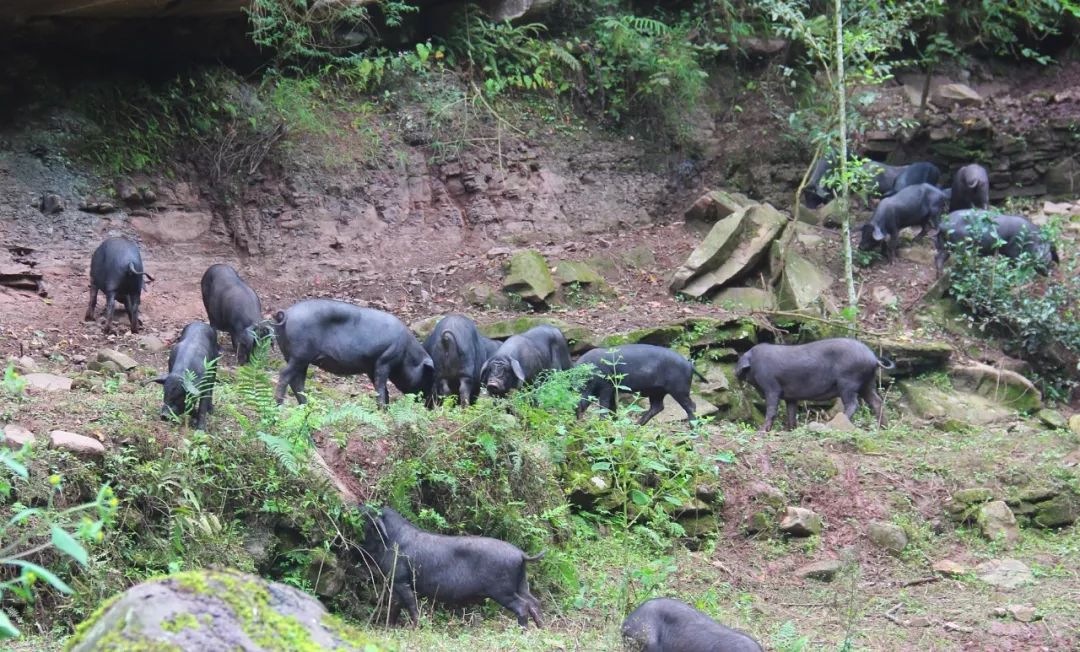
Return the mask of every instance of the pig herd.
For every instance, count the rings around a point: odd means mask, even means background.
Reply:
[[[895,260],[901,229],[918,226],[917,240],[926,235],[930,229],[937,229],[935,267],[940,276],[951,246],[970,241],[980,255],[1002,254],[1013,259],[1025,254],[1034,258],[1041,273],[1048,274],[1050,265],[1059,261],[1057,251],[1041,234],[1036,226],[1025,217],[1005,214],[991,209],[989,201],[989,176],[985,167],[974,163],[963,166],[954,173],[951,188],[941,189],[937,185],[941,172],[933,163],[918,162],[905,166],[890,166],[872,162],[865,165],[875,175],[876,189],[882,198],[874,210],[869,221],[856,228],[860,239],[859,248],[864,251],[880,250],[890,263]],[[827,158],[816,164],[802,198],[811,209],[832,198],[833,192],[824,183],[834,162]]]
[[[311,364],[335,375],[364,374],[372,381],[380,407],[389,402],[388,382],[404,394],[419,394],[430,408],[450,396],[460,405],[474,404],[482,390],[498,398],[539,381],[546,373],[574,367],[563,332],[545,324],[500,342],[483,336],[474,321],[463,315],[445,316],[422,343],[394,314],[330,299],[305,299],[265,319],[258,295],[230,265],[214,264],[205,271],[200,283],[208,324],[198,320],[185,326],[170,351],[167,371],[153,380],[163,385],[162,419],[173,420],[190,413],[196,428],[204,428],[212,406],[215,361],[221,356],[218,333],[227,332],[238,364],[247,364],[258,341],[267,338],[279,348],[285,360],[274,394],[280,404],[290,389],[298,402],[304,403],[307,372]],[[530,593],[525,566],[544,555],[530,556],[507,542],[480,536],[446,536],[420,530],[391,508],[362,508],[365,524],[363,548],[390,583],[389,623],[394,624],[404,608],[415,625],[418,618],[417,595],[455,605],[489,598],[515,614],[519,623],[542,625],[539,601]],[[964,166],[955,174],[952,189],[938,189],[939,170],[927,162],[902,167],[876,166],[878,189],[883,196],[870,221],[860,228],[861,249],[880,248],[892,262],[901,228],[920,226],[919,238],[936,226],[939,273],[949,245],[970,239],[982,254],[1031,255],[1046,265],[1057,260],[1057,252],[1024,217],[988,213],[988,173],[979,165]],[[735,368],[736,378],[757,388],[767,403],[763,431],[771,430],[781,399],[786,402],[785,428],[794,428],[798,401],[840,399],[849,418],[862,400],[883,423],[883,402],[876,389],[878,370],[894,366],[855,339],[835,338],[798,345],[758,344],[742,354]],[[693,376],[704,379],[688,359],[669,349],[644,343],[587,350],[575,365],[590,368],[576,412],[580,419],[592,403],[613,414],[620,391],[649,398],[649,407],[638,420],[644,425],[661,411],[665,397],[671,395],[693,424],[696,407],[689,394]],[[751,637],[716,623],[699,610],[670,598],[657,598],[641,604],[623,622],[622,635],[637,648],[648,652],[713,650],[754,651],[762,649]],[[125,306],[133,334],[140,329],[139,307],[146,274],[138,245],[116,236],[103,241],[91,256],[88,320],[93,320],[99,291],[106,295],[105,332],[111,332],[116,301]],[[818,165],[805,198],[811,207],[828,198],[829,191],[821,183],[830,162]],[[947,208],[953,212],[939,225]]]

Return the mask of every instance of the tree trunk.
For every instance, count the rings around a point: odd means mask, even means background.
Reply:
[[[837,73],[836,93],[838,106],[841,186],[840,205],[842,220],[842,234],[844,249],[844,271],[848,294],[848,306],[853,320],[857,310],[857,297],[854,284],[851,242],[851,217],[849,207],[849,180],[847,172],[848,153],[847,148],[846,94],[845,84],[842,0],[835,0],[836,59]]]

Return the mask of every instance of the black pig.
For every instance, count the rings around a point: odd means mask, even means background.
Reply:
[[[989,209],[989,179],[987,170],[979,164],[970,164],[960,168],[954,175],[951,192],[949,210],[952,212],[968,208]]]
[[[480,372],[487,359],[487,346],[477,329],[475,322],[463,315],[453,314],[441,319],[425,341],[424,347],[434,363],[435,375],[435,385],[434,394],[436,398],[456,393],[459,398],[459,405],[468,405],[474,403],[480,391]]]
[[[258,295],[240,277],[234,268],[225,264],[214,264],[207,269],[201,280],[202,297],[210,325],[217,331],[224,331],[228,333],[239,364],[248,364],[257,337],[265,337],[268,333],[268,327],[258,325],[262,316],[262,307]]]
[[[451,605],[469,604],[489,598],[516,614],[519,624],[526,628],[530,616],[538,628],[542,625],[539,601],[531,594],[526,574],[526,563],[543,558],[543,552],[531,557],[512,544],[492,538],[477,536],[450,536],[431,533],[419,529],[391,508],[383,507],[380,515],[372,508],[363,508],[365,525],[362,547],[392,584],[389,617],[389,623],[395,626],[403,606],[408,612],[414,625],[419,621],[417,595]]]
[[[211,376],[204,381],[207,374],[206,364],[217,359],[220,354],[215,330],[203,322],[197,320],[184,327],[179,338],[170,351],[168,371],[152,381],[163,385],[164,395],[160,416],[164,420],[182,416],[187,410],[190,393],[184,382],[185,372],[190,371],[194,374],[194,383],[202,392],[196,410],[195,427],[200,430],[205,428],[206,415],[212,411],[212,392],[216,374],[211,370]]]
[[[125,238],[113,237],[105,240],[97,247],[92,255],[90,271],[89,303],[84,319],[93,322],[97,301],[98,291],[104,291],[106,299],[106,318],[104,332],[111,333],[116,299],[125,305],[129,317],[131,332],[136,334],[139,330],[139,310],[145,275],[148,280],[153,281],[152,277],[144,271],[141,255],[137,244]]]
[[[850,419],[857,408],[860,396],[874,412],[880,425],[884,425],[883,404],[875,389],[876,372],[878,368],[891,369],[895,366],[889,361],[880,362],[873,352],[863,343],[850,338],[833,338],[799,345],[758,344],[742,355],[738,361],[735,371],[736,378],[750,383],[763,393],[766,401],[765,421],[761,431],[768,432],[771,428],[781,399],[785,400],[787,411],[785,425],[788,430],[795,427],[797,403],[803,400],[818,401],[841,397],[845,415]]]
[[[704,613],[680,601],[669,598],[656,598],[644,602],[625,619],[622,626],[622,634],[629,647],[636,652],[762,652],[761,646],[748,635],[720,624]]]
[[[881,187],[883,182],[880,177],[878,181],[883,196],[887,197],[898,193],[906,188],[924,183],[936,185],[940,177],[940,171],[933,163],[920,161],[898,168],[899,172],[892,181],[891,186],[886,189]]]
[[[570,369],[569,351],[565,338],[559,329],[549,325],[539,325],[520,335],[513,336],[506,340],[484,364],[481,371],[481,381],[492,396],[503,396],[512,390],[532,381],[540,372],[547,369],[558,370]]]
[[[931,227],[936,226],[940,217],[945,211],[948,199],[946,193],[931,184],[923,183],[905,188],[896,194],[883,199],[876,208],[870,221],[861,226],[860,250],[869,250],[875,247],[881,247],[886,255],[889,262],[894,262],[899,242],[899,231],[906,227],[921,226],[920,232],[916,236],[916,240],[921,239]]]
[[[336,375],[366,374],[375,386],[379,406],[385,406],[389,401],[387,384],[390,380],[402,393],[430,392],[434,381],[434,364],[422,346],[399,319],[388,313],[333,300],[313,299],[300,302],[276,314],[273,323],[277,342],[287,363],[280,373],[274,396],[279,403],[284,400],[287,387],[291,387],[299,403],[305,403],[304,389],[308,367],[312,364]]]
[[[937,234],[935,266],[939,276],[949,255],[949,246],[962,243],[969,238],[975,242],[980,255],[1000,254],[1010,258],[1017,258],[1023,253],[1033,256],[1037,263],[1037,272],[1048,276],[1051,263],[1060,262],[1055,246],[1043,238],[1037,226],[1022,216],[994,214],[978,209],[967,209],[951,213],[941,225]]]
[[[582,393],[582,399],[577,409],[579,419],[588,407],[590,397],[596,397],[599,404],[614,413],[616,407],[615,393],[616,383],[627,390],[648,397],[650,402],[649,409],[640,417],[639,424],[643,425],[662,410],[665,395],[671,395],[686,412],[689,421],[694,422],[695,405],[690,397],[690,387],[693,374],[704,380],[689,361],[669,348],[645,344],[631,344],[616,347],[591,349],[578,360],[577,365],[592,364],[596,370],[587,382]]]

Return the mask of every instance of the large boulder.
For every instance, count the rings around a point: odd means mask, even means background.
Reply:
[[[967,365],[955,365],[950,368],[949,373],[954,387],[959,390],[972,392],[1010,409],[1020,411],[1037,411],[1042,407],[1041,394],[1031,381],[1016,372],[978,363]]]
[[[787,219],[769,204],[755,204],[718,221],[703,241],[676,272],[670,286],[672,290],[695,298],[705,296],[743,275],[755,266],[767,252],[771,243],[780,233]]]
[[[820,311],[821,307],[825,305],[825,292],[832,285],[833,280],[830,274],[793,250],[789,250],[783,262],[783,269],[778,290],[778,304],[781,310],[796,312],[810,310]]]
[[[738,312],[767,311],[776,309],[776,300],[771,290],[766,290],[750,287],[730,287],[722,290],[712,299],[712,303],[728,310]]]
[[[756,203],[740,193],[723,191],[710,191],[699,198],[685,213],[685,221],[690,222],[703,222],[709,224],[713,224]]]
[[[1080,158],[1074,155],[1063,159],[1055,163],[1049,168],[1044,177],[1046,187],[1048,195],[1073,198],[1080,194]]]
[[[604,336],[600,342],[600,346],[617,346],[625,344],[641,343],[667,347],[685,334],[685,326],[681,323],[677,323],[651,327],[642,328],[626,333],[620,333]]]
[[[953,430],[967,426],[982,426],[1015,419],[1015,412],[981,395],[941,385],[937,380],[926,378],[917,378],[897,382],[900,389],[909,413],[917,417],[938,423],[946,430]]]
[[[545,303],[555,292],[557,288],[546,260],[540,253],[534,250],[522,250],[512,256],[509,263],[509,270],[504,283],[504,290],[508,293],[516,294],[530,304],[537,305]]]
[[[376,652],[385,648],[361,631],[329,614],[317,600],[292,587],[229,570],[205,570],[182,573],[144,582],[111,599],[77,629],[65,648],[71,652],[104,652],[114,650],[167,650],[192,651],[241,650],[306,650],[310,651],[361,650]]]
[[[612,289],[601,275],[587,263],[576,261],[558,261],[554,269],[554,277],[561,287],[562,299],[570,304],[581,300],[583,296],[601,297],[612,295]]]
[[[975,106],[981,104],[983,100],[982,96],[976,91],[965,84],[959,83],[949,83],[937,87],[931,94],[931,100],[935,105],[946,108],[954,106]]]
[[[1007,544],[1011,544],[1018,540],[1020,535],[1019,526],[1013,513],[1004,501],[996,500],[981,505],[977,511],[976,521],[985,537],[991,541],[1002,541]]]
[[[893,376],[912,375],[939,370],[947,364],[953,352],[952,346],[945,342],[937,341],[909,341],[905,339],[893,337],[866,337],[862,340],[877,354],[888,359],[894,363],[896,368],[888,373]]]

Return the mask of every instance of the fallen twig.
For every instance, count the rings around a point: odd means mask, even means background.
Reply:
[[[881,615],[897,626],[903,627],[906,626],[906,622],[902,620],[895,615],[895,612],[904,606],[902,603],[897,603]]]
[[[907,581],[902,583],[900,587],[907,587],[920,585],[937,581],[941,578],[938,576],[927,576]]]
[[[950,622],[945,622],[943,626],[946,631],[952,631],[969,634],[973,633],[973,629],[968,627],[962,626],[956,623]]]

